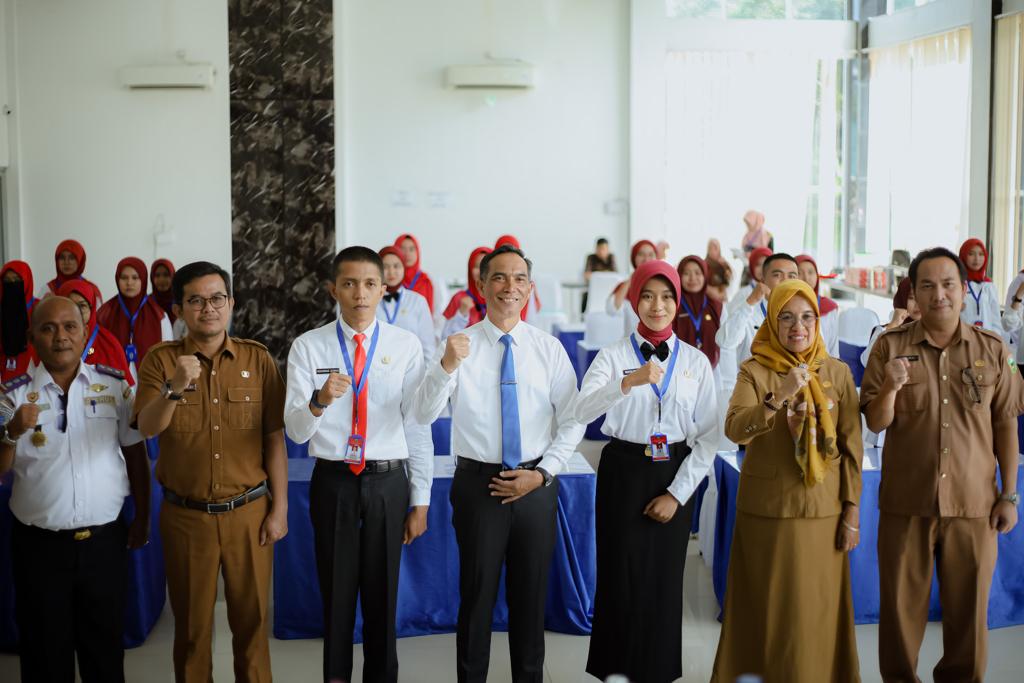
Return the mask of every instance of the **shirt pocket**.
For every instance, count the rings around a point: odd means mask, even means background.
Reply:
[[[116,447],[118,443],[118,416],[116,404],[109,402],[110,396],[103,396],[90,399],[85,399],[84,404],[85,422],[91,445],[98,445],[104,448],[108,446]],[[107,400],[101,404],[100,400]]]
[[[927,407],[928,399],[928,383],[925,369],[915,367],[919,363],[911,363],[908,380],[899,391],[896,396],[895,407],[895,413],[907,413],[923,411]]]
[[[672,400],[677,411],[684,429],[695,422],[695,411],[697,407],[699,384],[698,379],[681,374],[676,376],[674,383]],[[717,406],[709,406],[709,409],[717,410]]]
[[[262,388],[248,387],[228,388],[227,393],[227,420],[229,428],[235,430],[246,430],[255,429],[260,426],[262,413]]]
[[[966,367],[957,374],[957,382],[953,385],[958,387],[963,406],[969,410],[986,410],[990,408],[995,385],[997,378],[997,370],[990,368],[980,368]]]
[[[196,392],[187,392],[177,403],[172,418],[169,430],[178,433],[194,433],[200,430],[202,423],[202,413],[201,396]]]
[[[368,401],[374,405],[383,408],[392,409],[396,400],[400,402],[403,378],[398,369],[391,364],[386,365],[377,360],[371,368],[367,381]]]

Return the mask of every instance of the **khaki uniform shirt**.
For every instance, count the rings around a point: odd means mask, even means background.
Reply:
[[[265,435],[283,429],[284,384],[277,367],[264,346],[252,341],[229,337],[212,359],[200,354],[190,336],[181,340],[157,344],[149,350],[140,369],[132,424],[137,424],[139,411],[152,401],[161,401],[163,385],[173,377],[178,356],[195,354],[201,361],[202,375],[186,392],[176,407],[169,426],[159,436],[160,453],[156,468],[157,479],[164,486],[180,496],[199,501],[219,501],[234,497],[265,480],[263,441]]]
[[[767,392],[777,393],[785,377],[750,358],[741,365],[725,421],[725,434],[731,441],[746,445],[737,497],[737,510],[750,514],[775,518],[822,518],[840,514],[844,502],[859,504],[861,489],[861,470],[863,447],[856,387],[849,369],[842,361],[829,357],[817,372],[823,391],[833,403],[831,414],[837,429],[836,456],[826,459],[827,467],[824,480],[810,487],[805,485],[803,474],[795,456],[795,444],[787,423],[785,407],[766,419],[763,402]]]
[[[860,399],[862,410],[880,393],[885,375],[885,363],[899,356],[909,357],[909,379],[896,395],[894,419],[886,431],[878,506],[882,512],[911,516],[988,517],[997,497],[993,433],[1024,412],[1024,386],[1008,349],[998,334],[962,323],[945,351],[937,347],[919,321],[883,333],[874,344],[863,379]]]

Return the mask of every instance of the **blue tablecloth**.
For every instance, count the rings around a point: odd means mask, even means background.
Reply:
[[[452,510],[449,501],[451,475],[434,477],[427,533],[412,544],[403,548],[397,610],[397,632],[399,637],[454,632],[459,604],[458,585],[459,572],[458,549],[451,523]],[[556,543],[549,581],[545,625],[548,630],[581,635],[590,634],[596,571],[596,544],[594,522],[596,474],[559,475],[559,487]],[[313,531],[309,516],[309,481],[314,463],[313,459],[289,460],[289,535],[275,545],[274,576],[274,636],[280,639],[318,638],[323,636],[322,607],[313,549]],[[508,615],[503,582],[494,613],[494,630],[506,631]],[[357,611],[355,642],[361,642],[361,614]]]
[[[581,340],[577,344],[575,354],[571,355],[577,376],[577,381],[578,387],[581,386],[583,378],[596,356],[600,349],[591,348]],[[595,420],[587,425],[585,432],[585,438],[590,440],[601,441],[606,441],[610,439],[600,431],[606,416],[602,415]]]
[[[152,485],[150,544],[141,549],[128,552],[129,563],[124,641],[125,647],[130,648],[137,647],[143,643],[159,618],[165,603],[166,587],[162,545],[159,534],[159,513],[162,500],[160,487],[153,478]],[[0,651],[17,652],[18,637],[14,609],[14,592],[11,557],[11,535],[13,516],[10,510],[11,485],[12,475],[8,474],[0,483]],[[122,514],[129,520],[134,518],[134,501],[129,497],[125,501],[125,506]]]
[[[565,349],[568,357],[575,367],[576,350],[578,342],[582,341],[584,336],[584,329],[582,324],[565,326],[555,325],[552,328],[552,333],[559,341]],[[578,382],[582,380],[582,375],[577,374]]]
[[[439,417],[431,426],[435,455],[449,455],[451,451],[451,439],[452,423],[450,417]],[[293,441],[286,435],[286,451],[289,459],[302,458],[308,458],[308,443],[300,444]]]
[[[859,624],[879,622],[879,578],[877,546],[879,470],[865,470],[863,474],[863,488],[861,501],[860,544],[850,555],[851,575],[855,622]],[[988,621],[990,629],[1024,624],[1024,525],[1018,525],[1010,534],[998,536],[998,558],[990,596]],[[714,472],[719,489],[714,558],[712,571],[714,590],[720,605],[724,602],[729,558],[735,521],[735,504],[739,481],[739,471],[733,463],[719,456],[715,459]],[[941,619],[936,579],[934,575],[929,610],[929,619],[936,622]],[[871,449],[866,458],[878,458],[877,449]],[[1024,465],[1017,478],[1024,476]]]

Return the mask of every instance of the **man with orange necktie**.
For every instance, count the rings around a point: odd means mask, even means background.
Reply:
[[[299,336],[289,352],[285,423],[289,436],[298,443],[309,442],[309,454],[317,459],[310,485],[310,509],[324,613],[324,681],[351,681],[352,645],[357,595],[361,596],[364,652],[363,682],[397,682],[398,670],[395,621],[401,544],[410,543],[425,531],[434,463],[430,427],[417,424],[411,406],[424,366],[422,346],[415,334],[376,319],[376,310],[385,290],[382,259],[374,250],[357,246],[344,249],[334,259],[335,281],[330,288],[341,309],[341,319]]]

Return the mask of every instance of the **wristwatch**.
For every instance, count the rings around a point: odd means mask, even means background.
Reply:
[[[543,487],[547,487],[551,485],[554,479],[553,475],[552,475],[545,469],[541,467],[535,467],[534,470],[541,474],[543,478]]]
[[[774,412],[780,411],[780,406],[775,405],[773,402],[774,396],[773,392],[769,392],[764,395],[763,401],[763,405]]]
[[[183,398],[183,394],[177,394],[173,392],[170,381],[165,381],[161,394],[161,396],[165,399],[177,402]]]
[[[4,426],[3,429],[2,437],[0,437],[0,441],[1,441],[5,444],[16,447],[17,443],[17,440],[11,437],[7,430],[6,426]]]
[[[1012,492],[1010,493],[1004,493],[999,496],[999,500],[1009,502],[1015,506],[1019,505],[1020,495],[1016,492]]]
[[[318,394],[318,390],[314,390],[311,397],[310,402],[310,406],[318,410],[322,411],[327,410],[328,406],[319,402],[317,399]]]

